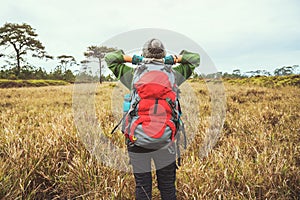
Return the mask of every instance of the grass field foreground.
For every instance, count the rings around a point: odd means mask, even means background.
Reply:
[[[207,119],[210,113],[210,100],[208,91],[204,83],[192,82],[191,84],[199,101],[200,116],[196,136],[183,157],[183,163],[177,174],[177,191],[178,199],[297,199],[300,195],[300,121],[300,88],[291,86],[271,88],[249,85],[225,84],[227,101],[227,113],[222,136],[208,157],[199,159],[199,148],[203,140],[205,130],[208,125]],[[110,169],[99,162],[85,149],[84,145],[77,135],[73,120],[72,105],[72,97],[73,85],[44,87],[0,89],[0,103],[1,107],[0,116],[0,199],[134,199],[134,180],[132,174]],[[105,83],[97,87],[96,95],[97,101],[102,106],[96,105],[98,120],[103,131],[108,134],[119,119],[114,118],[111,109],[111,102],[110,95],[114,87],[113,83]],[[110,137],[122,146],[123,136],[118,132]],[[159,192],[155,180],[153,186],[153,199],[160,199]]]

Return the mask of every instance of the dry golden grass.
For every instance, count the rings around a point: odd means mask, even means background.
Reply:
[[[292,87],[267,88],[254,86],[242,86],[225,84],[227,100],[227,105],[226,119],[223,130],[223,134],[208,157],[200,159],[201,145],[204,139],[204,133],[208,126],[208,118],[210,114],[210,99],[205,83],[191,83],[199,101],[200,123],[194,128],[198,129],[193,140],[183,158],[182,166],[177,173],[177,183],[178,199],[297,199],[300,195],[300,103],[300,88]],[[110,168],[97,161],[94,156],[89,154],[84,145],[77,135],[73,120],[72,103],[72,93],[73,85],[67,86],[58,86],[34,88],[0,89],[1,120],[0,129],[0,199],[134,199],[134,180],[132,174],[118,171]],[[106,83],[98,87],[96,94],[97,101],[102,106],[96,106],[98,119],[102,129],[108,136],[118,118],[111,111],[111,95],[114,84]],[[118,132],[110,137],[113,142],[124,147],[122,135]],[[154,181],[153,199],[159,199],[159,192]]]

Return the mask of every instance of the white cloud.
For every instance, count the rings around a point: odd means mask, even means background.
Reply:
[[[266,0],[262,1],[253,0],[199,1],[195,0],[185,1],[180,0],[172,1],[165,0],[159,1],[119,1],[115,0],[107,1],[94,0],[84,1],[70,1],[46,0],[42,1],[32,0],[20,0],[16,1],[4,0],[6,6],[0,8],[0,24],[7,22],[26,22],[36,29],[40,39],[46,47],[47,51],[54,56],[65,54],[73,55],[79,60],[83,60],[83,53],[89,45],[98,45],[106,40],[119,33],[140,28],[160,28],[172,30],[183,34],[195,41],[204,48],[220,69],[230,71],[234,68],[240,67],[242,71],[259,66],[274,68],[284,63],[287,65],[300,64],[299,44],[300,40],[300,3],[295,0]]]

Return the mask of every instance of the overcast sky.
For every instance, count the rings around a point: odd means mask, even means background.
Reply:
[[[18,23],[26,22],[36,30],[39,39],[43,44],[50,55],[57,56],[64,54],[74,56],[78,62],[84,59],[83,52],[91,45],[99,45],[110,38],[123,32],[144,28],[157,28],[171,30],[182,34],[193,40],[205,50],[220,71],[231,72],[237,68],[244,72],[259,69],[265,69],[272,72],[276,67],[300,64],[300,0],[217,0],[154,0],[150,1],[134,0],[129,1],[105,0],[88,0],[84,1],[58,0],[0,0],[1,4],[0,11],[0,26],[7,22]],[[41,65],[50,66],[43,61],[34,61]],[[0,46],[0,51],[4,50]]]

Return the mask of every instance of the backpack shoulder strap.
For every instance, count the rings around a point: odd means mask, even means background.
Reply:
[[[148,67],[143,63],[142,64],[137,66],[134,70],[133,78],[131,84],[131,90],[135,89],[134,88],[134,83],[136,83],[140,78],[143,73],[147,71]]]

